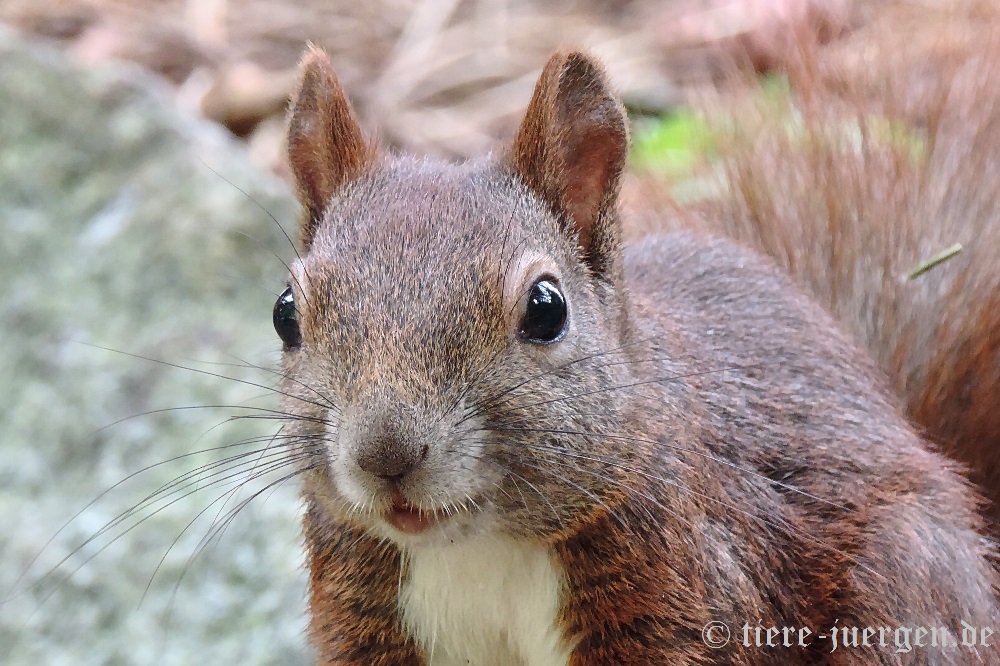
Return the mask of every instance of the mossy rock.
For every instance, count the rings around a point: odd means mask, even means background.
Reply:
[[[0,30],[0,338],[5,342],[0,361],[0,515],[5,516],[0,545],[0,596],[0,640],[6,666],[74,664],[304,664],[310,662],[304,634],[304,581],[295,482],[283,484],[247,505],[218,541],[193,558],[223,503],[210,502],[234,486],[174,489],[173,503],[115,540],[134,520],[127,521],[89,547],[75,549],[110,520],[186,472],[235,452],[263,448],[267,441],[211,453],[191,453],[275,433],[279,424],[259,421],[223,422],[242,411],[213,405],[277,406],[272,391],[278,346],[269,314],[293,250],[271,215],[289,229],[297,216],[293,198],[280,181],[249,166],[247,151],[218,128],[179,113],[158,84],[127,68],[79,69],[49,49]],[[135,471],[138,475],[88,506],[89,501]],[[253,492],[247,487],[221,511],[228,511]],[[244,360],[265,369],[241,368]]]

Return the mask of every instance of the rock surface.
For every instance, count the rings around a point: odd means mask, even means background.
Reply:
[[[154,82],[127,68],[78,70],[52,51],[0,30],[0,338],[4,343],[0,362],[0,599],[0,639],[4,665],[229,664],[306,664],[310,659],[304,636],[304,585],[295,480],[249,502],[222,537],[194,557],[211,528],[264,484],[290,472],[287,464],[226,502],[224,493],[238,487],[258,458],[248,454],[226,466],[207,469],[200,480],[187,473],[228,456],[262,449],[280,424],[262,420],[226,422],[228,417],[248,411],[213,405],[277,406],[273,391],[278,346],[269,312],[286,273],[281,261],[295,254],[274,220],[292,229],[297,211],[282,183],[249,167],[246,150],[207,122],[179,116]],[[77,548],[117,516],[138,505],[144,507],[82,549]],[[256,437],[266,438],[211,453],[194,453]],[[280,459],[266,454],[255,469],[259,472]],[[142,501],[160,489],[158,505]]]

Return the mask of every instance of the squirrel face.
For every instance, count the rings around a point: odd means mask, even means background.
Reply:
[[[626,392],[599,389],[630,384],[629,364],[624,363],[626,302],[622,289],[616,195],[628,141],[624,113],[592,62],[575,54],[553,59],[546,68],[514,144],[499,157],[460,165],[379,156],[364,140],[325,55],[315,50],[305,59],[302,86],[290,112],[289,155],[305,211],[301,237],[306,251],[292,267],[288,289],[276,307],[276,324],[286,343],[284,390],[290,395],[308,473],[305,492],[336,515],[403,544],[434,542],[490,531],[549,540],[604,504],[620,473],[602,461],[602,432],[620,431]]]

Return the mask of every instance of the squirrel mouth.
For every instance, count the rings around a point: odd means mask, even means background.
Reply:
[[[440,522],[445,517],[443,512],[431,510],[423,510],[410,504],[405,501],[394,501],[384,515],[384,519],[393,527],[401,532],[408,534],[421,534]]]
[[[479,505],[470,497],[468,506],[463,503],[456,503],[447,508],[439,508],[435,509],[423,508],[413,504],[405,498],[398,488],[393,488],[390,493],[388,506],[382,513],[383,520],[398,531],[410,535],[416,535],[423,534],[439,524],[464,515],[474,514],[480,510]]]
[[[446,517],[444,511],[422,509],[408,502],[398,488],[394,487],[391,492],[390,505],[383,515],[384,520],[400,532],[413,535],[424,533]]]

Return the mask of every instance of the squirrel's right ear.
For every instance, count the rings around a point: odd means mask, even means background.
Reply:
[[[305,210],[305,216],[299,232],[304,249],[308,249],[327,205],[338,189],[360,176],[373,161],[373,150],[365,139],[328,56],[323,50],[310,45],[300,65],[300,79],[292,100],[288,116],[287,148],[290,167],[297,186],[299,199]]]
[[[617,262],[621,234],[617,214],[618,190],[628,151],[628,125],[624,108],[610,87],[600,65],[583,52],[570,51],[553,54],[542,72],[508,157],[509,164],[522,181],[548,204],[578,239],[582,256],[596,274],[607,276]]]

